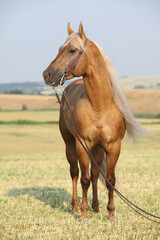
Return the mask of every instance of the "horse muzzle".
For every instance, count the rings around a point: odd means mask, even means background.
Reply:
[[[63,75],[64,75],[62,71],[54,71],[53,67],[52,69],[50,68],[51,69],[46,69],[43,73],[43,77],[46,84],[51,86],[56,87],[60,84],[61,84],[61,80],[63,79]]]

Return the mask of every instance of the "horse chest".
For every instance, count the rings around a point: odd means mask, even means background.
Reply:
[[[77,122],[80,130],[84,138],[88,143],[92,147],[98,144],[100,144],[104,142],[106,143],[110,143],[113,139],[113,135],[112,130],[111,128],[103,118],[101,119],[97,118],[93,115],[92,114],[83,116],[83,114],[80,115],[82,116],[78,118]]]
[[[117,115],[117,111],[116,113],[115,111],[113,115],[110,111],[108,112],[103,112],[105,111],[99,112],[95,112],[89,103],[85,100],[79,102],[79,104],[77,104],[77,108],[75,114],[75,118],[79,128],[83,136],[88,143],[92,147],[97,144],[102,144],[100,145],[104,146],[104,144],[108,144],[114,141],[119,137],[120,131],[119,115]]]

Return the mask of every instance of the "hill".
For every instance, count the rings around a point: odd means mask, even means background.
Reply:
[[[130,77],[120,78],[119,80],[120,86],[121,84],[122,89],[135,89],[133,88],[142,89],[160,89],[160,76],[143,76],[139,77]]]
[[[46,83],[42,82],[23,82],[21,83],[4,83],[0,84],[0,94],[9,92],[15,90],[15,89],[18,90],[22,91],[25,94],[37,94],[41,92],[42,91],[51,89],[50,88],[50,87],[44,84]]]
[[[5,110],[22,110],[23,105],[27,106],[27,110],[32,110],[36,109],[40,110],[44,110],[59,109],[59,104],[58,106],[57,100],[55,96],[25,95],[17,95],[5,94],[1,94],[0,97],[0,108],[2,111]],[[126,97],[132,111],[138,116],[143,116],[141,115],[150,116],[148,115],[156,116],[160,114],[160,92],[159,90],[143,89],[131,89],[129,90],[124,90],[124,93]]]
[[[53,92],[52,87],[48,86],[42,81],[43,82],[34,82],[14,83],[1,83],[0,86],[0,94],[6,93],[10,93],[12,91],[16,89],[21,91],[25,94],[41,94],[48,95],[53,94]],[[145,77],[141,76],[143,77],[130,77],[120,78],[119,80],[120,86],[121,84],[122,89],[132,89],[136,88],[153,89],[160,89],[160,76],[153,76]]]
[[[128,90],[124,90],[124,93],[131,109],[134,114],[138,116],[147,116],[151,115],[154,116],[158,115],[160,118],[160,90],[146,89],[126,89]]]

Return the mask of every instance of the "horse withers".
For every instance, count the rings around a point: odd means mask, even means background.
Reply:
[[[87,193],[91,180],[93,192],[92,207],[95,212],[99,211],[97,183],[99,176],[99,172],[95,165],[91,163],[91,174],[89,171],[90,159],[79,140],[86,143],[87,147],[92,153],[97,163],[103,170],[107,167],[106,177],[113,186],[115,185],[115,168],[121,149],[121,142],[125,134],[126,130],[131,138],[135,139],[144,131],[132,115],[122,91],[119,86],[114,69],[108,57],[100,47],[95,42],[88,39],[85,34],[82,23],[80,23],[78,33],[75,33],[68,24],[67,30],[69,35],[65,43],[60,47],[58,55],[43,73],[44,79],[47,84],[55,87],[66,80],[82,76],[82,79],[76,80],[68,85],[65,89],[65,97],[62,95],[59,124],[60,131],[66,146],[66,156],[70,166],[70,170],[73,186],[72,211],[77,213],[79,203],[77,195],[77,182],[79,173],[78,162],[80,166],[81,172],[82,200],[81,209],[81,219],[87,218],[87,212],[89,208],[87,198]],[[113,192],[113,188],[106,182],[109,200],[107,207],[109,214],[109,219],[115,220],[115,209]],[[75,129],[75,121],[81,135],[77,136]]]

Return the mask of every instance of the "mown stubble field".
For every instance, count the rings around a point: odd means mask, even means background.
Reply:
[[[1,184],[0,193],[0,239],[6,240],[21,239],[70,239],[114,239],[126,240],[131,239],[159,239],[160,225],[149,221],[139,216],[130,209],[115,195],[116,215],[116,222],[112,223],[107,220],[108,214],[106,207],[108,197],[104,186],[99,183],[99,191],[100,211],[97,215],[92,211],[91,206],[92,193],[90,185],[88,200],[90,207],[88,217],[89,218],[79,223],[79,215],[72,215],[71,210],[72,186],[69,171],[69,167],[64,152],[64,145],[59,132],[57,124],[20,125],[16,124],[0,124],[0,137],[1,141],[0,148],[0,180]],[[126,138],[123,142],[121,155],[116,168],[116,174],[118,177],[118,189],[129,199],[139,206],[153,214],[160,216],[160,160],[160,125],[158,121],[152,120],[140,119],[144,123],[144,127],[148,129],[149,133],[142,142],[136,145],[130,144]],[[37,112],[31,112],[34,116],[32,120],[36,121],[41,114]],[[79,181],[78,186],[78,195],[81,204],[81,188]],[[54,112],[48,114],[49,121],[53,113],[54,119],[59,119]],[[44,121],[48,118],[46,113]],[[5,117],[3,114],[3,120],[6,121]],[[9,120],[14,120],[11,116]]]
[[[27,110],[44,110],[49,109],[47,110],[59,109],[59,104],[58,106],[57,100],[55,96],[27,95],[21,94],[23,95],[5,94],[0,94],[0,110],[4,111],[9,110],[21,110],[24,104],[27,108]],[[147,115],[149,114],[155,116],[160,113],[160,92],[157,88],[157,90],[151,89],[127,89],[123,91],[125,95],[131,109],[134,113],[138,114]]]

